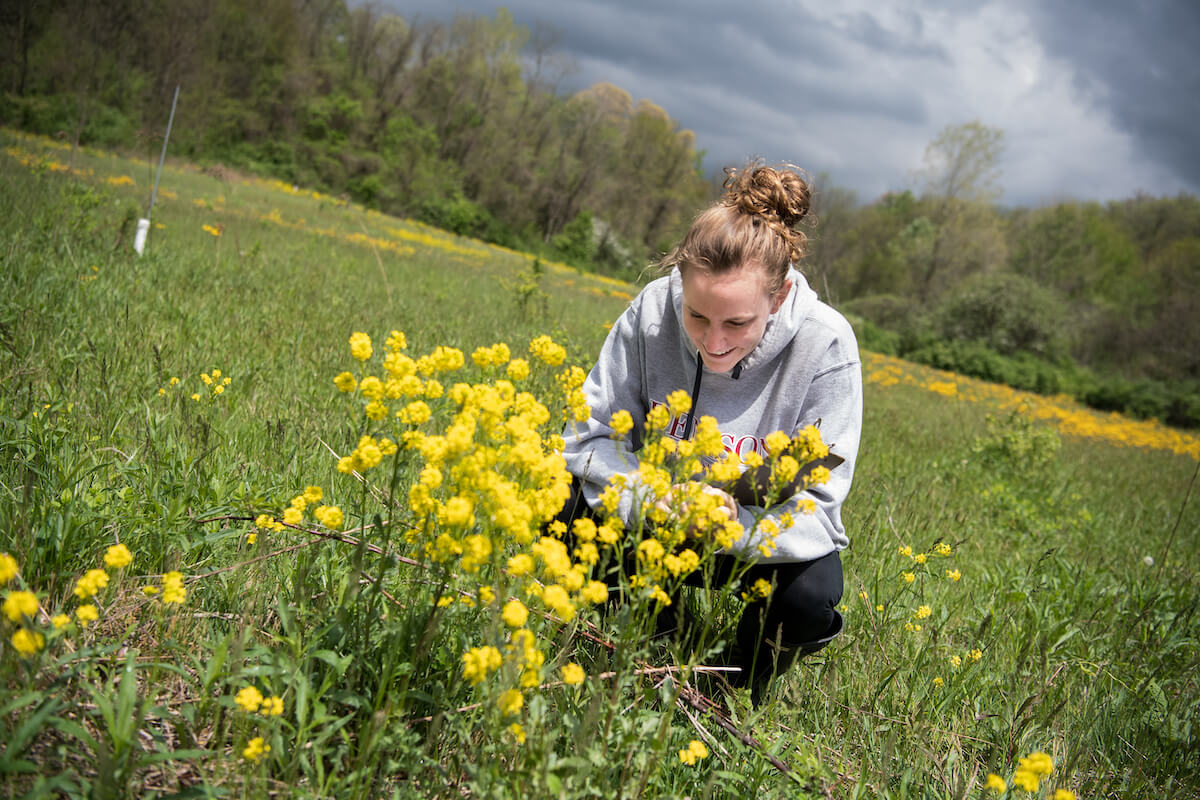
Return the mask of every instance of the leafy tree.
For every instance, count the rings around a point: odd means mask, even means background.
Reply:
[[[924,302],[955,281],[973,272],[986,271],[1002,265],[1005,259],[1005,244],[999,216],[993,206],[999,194],[997,161],[1003,145],[1003,132],[975,121],[946,128],[926,147],[924,166],[918,176],[923,185],[922,197],[929,203],[928,216],[937,231],[926,264],[914,277],[918,297]]]

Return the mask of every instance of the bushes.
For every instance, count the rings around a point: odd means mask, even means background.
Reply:
[[[1100,375],[1073,362],[1063,360],[1055,362],[1027,353],[1004,355],[979,342],[941,338],[929,331],[911,331],[901,334],[881,328],[868,320],[848,315],[861,349],[899,357],[949,371],[1045,395],[1065,394],[1090,407],[1143,419],[1153,418],[1177,427],[1200,428],[1200,381],[1139,379],[1130,380],[1114,375]]]

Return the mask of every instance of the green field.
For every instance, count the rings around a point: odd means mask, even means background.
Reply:
[[[443,484],[500,471],[488,458],[524,459],[562,428],[565,366],[590,367],[607,329],[637,288],[380,215],[303,189],[180,164],[164,171],[147,252],[133,255],[133,229],[151,191],[152,165],[0,131],[0,548],[21,571],[6,584],[0,655],[0,770],[5,796],[618,797],[998,797],[987,776],[1006,780],[1009,797],[1198,797],[1200,732],[1197,440],[1175,430],[1085,412],[914,366],[864,355],[865,421],[858,473],[846,509],[846,635],[781,680],[769,704],[753,710],[744,692],[721,697],[711,677],[690,671],[711,653],[671,641],[644,642],[649,606],[633,603],[603,617],[587,606],[555,615],[547,592],[522,594],[506,559],[525,545],[498,537],[495,520],[424,519],[409,505],[423,464],[403,432],[444,430],[456,421],[454,383],[475,384],[479,435]],[[417,396],[394,399],[382,422],[365,417],[363,392],[340,393],[334,376],[383,374],[384,341],[403,330],[413,360],[447,346],[465,353],[465,366],[434,373],[446,394],[422,388],[434,417],[422,429],[393,416]],[[542,443],[517,452],[529,415],[508,409],[512,447],[487,420],[506,367],[473,364],[472,353],[502,341],[532,372],[512,381],[546,405]],[[357,477],[337,468],[365,434],[391,437],[400,449]],[[710,645],[724,633],[737,598],[685,597],[711,620]],[[525,655],[506,631],[502,607],[519,595],[530,608]],[[1021,758],[1045,752],[1053,768],[1031,793],[1017,786]],[[295,525],[255,525],[261,514],[276,520],[309,485],[323,490]],[[119,541],[133,556],[102,587],[85,577]],[[519,497],[545,499],[547,454],[523,475]],[[544,364],[527,347],[542,334],[566,348],[565,365]],[[463,655],[494,642],[504,659],[498,668],[475,668]],[[357,331],[371,336],[373,358],[357,362],[347,341]],[[312,511],[321,504],[343,511],[341,526],[318,523]],[[171,590],[170,572],[183,574],[184,602]],[[708,756],[681,758],[694,739]],[[696,687],[721,704],[706,711]]]

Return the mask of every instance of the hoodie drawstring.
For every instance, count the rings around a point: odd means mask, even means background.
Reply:
[[[700,351],[696,352],[696,372],[692,391],[690,408],[682,439],[687,440],[691,439],[694,431],[694,421],[696,417],[697,410],[698,396],[701,384],[703,369],[703,364]]]
[[[694,421],[697,414],[698,398],[703,370],[703,364],[700,351],[696,352],[696,372],[691,397],[690,411],[683,435],[684,440],[691,440],[694,430]],[[732,370],[732,379],[738,380],[742,371],[742,363],[739,361]]]

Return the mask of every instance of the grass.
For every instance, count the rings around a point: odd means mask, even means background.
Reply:
[[[524,345],[544,333],[566,347],[566,363],[587,367],[634,288],[362,210],[297,188],[177,165],[165,172],[146,254],[131,254],[132,226],[151,187],[148,165],[89,150],[71,155],[50,141],[3,133],[0,297],[0,551],[13,554],[22,571],[6,591],[33,590],[41,606],[36,620],[5,621],[0,659],[0,767],[8,795],[563,796],[984,797],[989,773],[1010,784],[1021,757],[1045,751],[1055,766],[1034,796],[1197,796],[1198,682],[1196,439],[865,353],[865,431],[854,491],[846,508],[846,635],[781,681],[773,702],[756,711],[736,693],[719,717],[688,704],[680,682],[657,668],[704,658],[664,643],[645,645],[646,613],[600,617],[586,609],[567,625],[537,616],[544,598],[525,596],[544,666],[518,713],[505,716],[495,704],[519,676],[510,663],[476,687],[463,674],[462,653],[505,638],[498,608],[478,595],[482,583],[504,598],[517,589],[491,555],[475,574],[421,544],[450,527],[422,522],[405,507],[422,462],[397,456],[392,474],[367,472],[373,492],[335,468],[367,431],[360,400],[333,387],[336,373],[361,370],[346,347],[352,331],[370,332],[379,359],[389,330],[403,330],[414,358],[444,344],[468,354],[463,379],[494,385],[495,373],[469,363],[474,348],[502,341],[534,365],[527,385],[553,412],[547,435],[560,423],[559,369],[539,364]],[[118,540],[135,555],[98,596],[99,620],[55,628],[49,617],[85,604],[72,590]],[[312,484],[347,513],[342,533],[311,522],[281,531],[255,530],[256,515],[281,516],[290,499]],[[142,594],[174,569],[188,577],[183,605]],[[284,702],[280,716],[248,711],[234,699],[249,685]],[[686,598],[723,628],[737,599]],[[22,626],[43,634],[44,648],[24,658],[10,638]],[[578,662],[590,676],[580,689],[562,685],[559,667]],[[711,754],[689,767],[675,753],[700,740]],[[217,371],[231,380],[220,395],[200,379]],[[271,748],[255,760],[243,754],[256,737]]]

